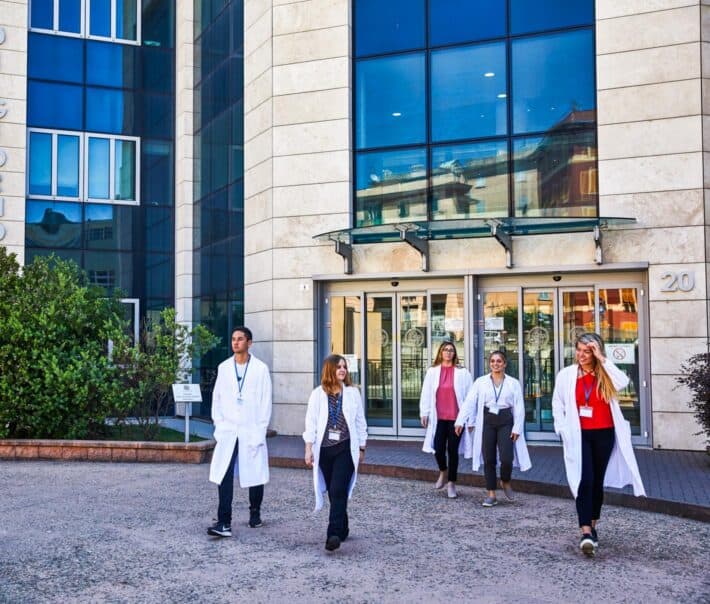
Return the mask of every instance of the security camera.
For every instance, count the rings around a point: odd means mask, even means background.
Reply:
[[[391,286],[393,287],[397,287],[399,285],[399,281],[395,280],[391,281]]]
[[[561,281],[562,277],[561,275],[553,275],[552,280],[553,278],[553,281],[557,282]]]

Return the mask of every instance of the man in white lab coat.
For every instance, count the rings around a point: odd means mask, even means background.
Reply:
[[[231,537],[233,486],[236,462],[240,486],[249,489],[250,515],[248,526],[254,528],[262,526],[260,514],[264,488],[269,479],[268,455],[266,443],[266,432],[270,420],[272,405],[272,386],[268,367],[249,352],[252,342],[252,333],[247,327],[236,327],[232,333],[231,344],[234,354],[219,365],[212,400],[212,417],[215,428],[214,435],[216,442],[210,469],[210,481],[218,484],[219,502],[217,523],[207,529],[208,535],[220,537]]]

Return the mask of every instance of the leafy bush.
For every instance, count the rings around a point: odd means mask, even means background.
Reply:
[[[702,427],[705,434],[710,443],[710,353],[702,353],[692,356],[682,367],[682,374],[676,381],[690,389],[693,394],[693,398],[688,405],[693,409],[695,418]]]
[[[98,433],[113,410],[113,403],[122,390],[119,369],[109,361],[106,348],[109,339],[119,342],[125,339],[120,304],[117,298],[107,298],[103,289],[88,286],[85,274],[72,262],[52,257],[39,257],[21,271],[14,255],[0,247],[0,437],[31,438],[82,438]]]

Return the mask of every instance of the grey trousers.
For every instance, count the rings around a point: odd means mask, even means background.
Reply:
[[[511,438],[512,429],[514,421],[511,409],[501,409],[497,415],[491,413],[486,407],[484,414],[482,441],[486,490],[495,490],[497,485],[496,474],[497,459],[499,455],[501,464],[500,477],[503,482],[509,482],[511,478],[514,455],[514,444]]]

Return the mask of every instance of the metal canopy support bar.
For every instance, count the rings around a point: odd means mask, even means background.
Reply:
[[[595,262],[600,265],[603,264],[602,239],[602,233],[601,229],[599,225],[596,225],[593,230],[595,246]]]
[[[352,250],[352,245],[345,243],[338,239],[334,239],[336,253],[344,258],[344,272],[349,275],[353,273]]]
[[[419,252],[422,258],[422,272],[428,272],[429,268],[429,244],[428,240],[417,236],[414,230],[407,228],[399,228],[399,224],[397,228],[399,229],[401,239],[407,243]]]
[[[500,229],[503,224],[498,221],[493,220],[488,221],[491,231],[491,235],[502,245],[505,250],[506,262],[506,268],[513,268],[513,243],[511,235]]]

